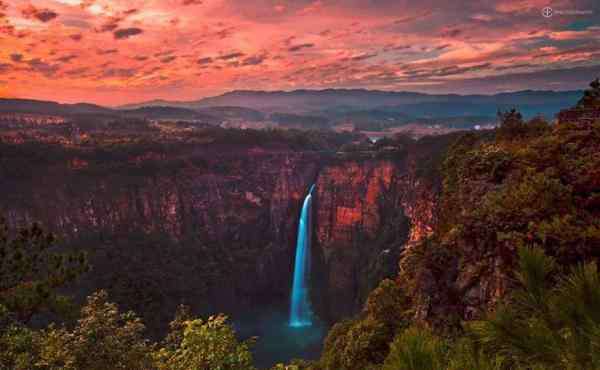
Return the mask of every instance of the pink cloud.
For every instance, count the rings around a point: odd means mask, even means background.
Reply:
[[[548,2],[540,0],[463,1],[460,7],[450,1],[366,0],[331,1],[327,0],[150,0],[104,0],[79,2],[72,0],[36,0],[34,8],[29,0],[0,1],[0,35],[5,53],[0,52],[1,78],[15,95],[63,100],[87,100],[110,104],[162,97],[176,85],[177,99],[184,100],[234,89],[266,89],[362,87],[400,90],[410,88],[426,89],[468,79],[478,76],[493,78],[508,73],[543,70],[547,65],[564,68],[592,62],[600,50],[600,29],[591,28],[574,30],[567,26],[576,19],[563,16],[549,21],[540,15],[538,7]],[[585,7],[585,0],[555,0],[552,5],[558,7]],[[600,24],[600,12],[578,19],[591,24]],[[17,63],[10,54],[20,55],[32,64]],[[523,80],[523,88],[535,88]]]

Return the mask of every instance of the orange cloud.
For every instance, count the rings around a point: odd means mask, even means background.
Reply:
[[[39,9],[30,4],[30,5],[22,9],[22,14],[25,18],[32,19],[36,19],[42,22],[48,22],[58,17],[58,13],[52,10],[46,8],[42,9]]]
[[[522,72],[535,73],[551,68],[576,68],[592,65],[600,50],[600,28],[572,28],[572,23],[600,24],[600,12],[575,18],[566,16],[556,17],[550,21],[541,16],[538,7],[547,5],[541,0],[463,1],[458,9],[453,1],[439,0],[416,2],[401,0],[363,0],[341,1],[315,0],[84,0],[0,0],[0,88],[17,96],[70,101],[86,100],[106,104],[117,104],[155,98],[191,99],[235,89],[274,89],[352,87],[379,89],[434,91],[444,86],[474,86],[466,82],[476,77],[493,79],[499,76]],[[553,0],[553,7],[585,8],[586,0]],[[536,88],[522,78],[523,88]],[[496,88],[491,82],[488,87],[492,92]]]

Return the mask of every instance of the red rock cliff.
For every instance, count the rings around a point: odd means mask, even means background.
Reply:
[[[346,316],[355,312],[360,308],[366,295],[381,278],[394,275],[399,254],[407,242],[417,240],[431,233],[436,194],[431,185],[416,176],[414,158],[409,156],[399,161],[380,159],[345,161],[327,166],[320,171],[316,185],[317,192],[315,232],[317,244],[321,251],[324,265],[324,297],[336,297],[328,302],[329,314],[334,317]]]

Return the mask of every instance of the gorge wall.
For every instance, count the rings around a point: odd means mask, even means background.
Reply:
[[[322,157],[312,152],[268,152],[257,150],[214,155],[210,153],[185,153],[182,158],[163,158],[149,152],[106,171],[90,161],[74,160],[51,167],[32,167],[32,176],[7,178],[2,185],[9,197],[2,197],[0,208],[12,227],[39,220],[72,247],[86,249],[89,253],[93,270],[76,285],[80,299],[98,288],[106,288],[115,301],[142,314],[149,327],[165,327],[179,303],[189,304],[194,310],[207,313],[218,309],[228,313],[240,305],[255,304],[264,300],[284,300],[289,293],[293,247],[299,207],[307,187],[316,177]],[[160,168],[139,169],[154,162],[171,163]]]
[[[312,283],[315,308],[325,319],[336,320],[357,312],[367,294],[381,279],[396,274],[399,253],[406,243],[430,232],[437,187],[417,174],[418,146],[394,153],[393,158],[379,157],[371,153],[365,158],[341,158],[330,153],[263,150],[224,151],[220,154],[195,150],[170,157],[151,152],[130,157],[126,163],[105,167],[86,159],[76,158],[51,166],[37,166],[33,162],[26,173],[3,178],[1,188],[11,195],[0,200],[0,208],[12,227],[38,220],[62,237],[68,245],[89,250],[93,271],[76,286],[79,299],[99,288],[106,288],[116,302],[141,314],[150,329],[163,329],[179,303],[189,304],[195,311],[206,313],[217,310],[232,312],[246,305],[288,300],[291,283],[294,246],[301,203],[310,184],[316,183],[314,214],[315,275]]]
[[[419,239],[431,231],[436,197],[435,186],[431,183],[416,176],[414,156],[410,154],[398,159],[372,159],[360,161],[345,161],[331,164],[321,170],[317,182],[316,238],[324,269],[323,295],[316,301],[326,303],[326,315],[336,318],[349,316],[358,312],[369,292],[384,278],[395,275],[400,254],[408,242]]]

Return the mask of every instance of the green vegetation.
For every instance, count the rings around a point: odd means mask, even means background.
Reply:
[[[199,319],[189,319],[178,322],[174,321],[171,332],[162,344],[151,343],[143,337],[144,326],[141,320],[132,312],[121,313],[116,305],[107,301],[107,294],[101,291],[89,297],[73,329],[63,326],[59,327],[52,325],[43,330],[32,330],[16,323],[10,324],[0,332],[0,370],[48,370],[52,369],[79,370],[111,370],[115,369],[132,370],[166,369],[171,370],[183,369],[248,370],[254,369],[248,343],[238,343],[232,329],[227,323],[224,316],[212,317],[205,322]]]
[[[59,313],[70,313],[65,308],[72,308],[69,298],[57,294],[57,289],[74,280],[81,274],[89,270],[85,255],[68,252],[52,252],[57,249],[54,235],[45,232],[37,225],[18,231],[14,238],[4,221],[0,221],[0,370],[106,370],[121,369],[125,370],[178,369],[252,370],[251,341],[238,342],[232,327],[228,325],[225,316],[211,317],[206,321],[191,317],[185,309],[180,309],[171,325],[171,330],[162,343],[151,343],[144,335],[145,327],[140,318],[132,311],[122,313],[116,305],[108,301],[107,292],[101,291],[88,297],[75,322],[67,315],[65,324],[60,325],[52,324],[43,329],[34,329],[27,325],[33,316],[47,310]]]
[[[332,328],[325,341],[321,364],[324,369],[350,369],[367,368],[372,364],[382,363],[388,353],[388,343],[392,341],[396,332],[408,325],[409,317],[406,307],[407,299],[397,284],[390,280],[385,280],[370,294],[360,318],[352,320],[347,320],[337,324]]]
[[[71,252],[58,252],[55,236],[42,230],[38,224],[17,231],[15,236],[11,236],[5,221],[0,218],[0,311],[12,313],[18,321],[27,323],[34,314],[47,310],[65,313],[69,306],[68,298],[59,294],[58,289],[73,281],[82,273],[88,270],[87,258],[83,253]]]
[[[600,273],[597,266],[600,243],[600,121],[562,121],[553,126],[536,117],[526,123],[517,111],[501,113],[502,126],[492,134],[465,134],[449,149],[441,169],[443,189],[435,235],[405,249],[400,260],[400,272],[395,280],[383,280],[369,296],[360,316],[336,324],[327,335],[321,359],[315,362],[295,361],[288,365],[276,365],[273,370],[506,370],[510,369],[545,370],[600,369]],[[88,270],[85,256],[59,250],[54,237],[35,225],[14,234],[0,221],[0,370],[107,370],[111,369],[180,370],[254,370],[250,350],[253,340],[240,342],[222,314],[203,320],[192,317],[184,308],[178,311],[163,342],[154,343],[145,338],[143,321],[133,312],[122,313],[102,291],[89,296],[77,319],[39,329],[27,325],[33,316],[46,310],[62,312],[68,300],[58,294],[59,289]],[[205,143],[241,143],[247,145],[294,132],[236,133],[233,140],[225,129]],[[600,84],[596,79],[574,112],[598,107]],[[290,137],[306,148],[322,148],[308,136]],[[433,154],[427,167],[439,162],[442,154]]]
[[[253,369],[252,362],[252,357],[249,350],[251,342],[239,343],[236,339],[234,330],[226,322],[227,318],[223,316],[210,317],[205,323],[202,319],[189,320],[174,329],[179,331],[178,335],[170,334],[170,338],[180,339],[171,342],[167,340],[167,345],[154,353],[157,368],[161,370],[213,369],[218,370],[242,370]]]
[[[339,147],[356,139],[358,134],[327,131],[283,130],[279,129],[257,130],[224,129],[217,127],[208,127],[176,135],[162,135],[158,132],[153,132],[105,131],[92,133],[76,144],[72,143],[68,145],[61,141],[43,140],[39,137],[32,137],[22,143],[17,144],[0,141],[0,177],[15,180],[34,180],[36,172],[34,168],[41,171],[54,170],[63,170],[73,161],[77,161],[87,163],[81,170],[83,175],[90,178],[107,174],[123,174],[134,181],[141,176],[155,175],[162,173],[172,173],[177,170],[198,164],[206,170],[206,160],[227,157],[228,153],[243,153],[253,149],[280,151],[334,151]]]
[[[584,92],[584,95],[577,104],[576,108],[600,108],[600,78],[596,78],[595,80],[590,83],[590,88]]]

